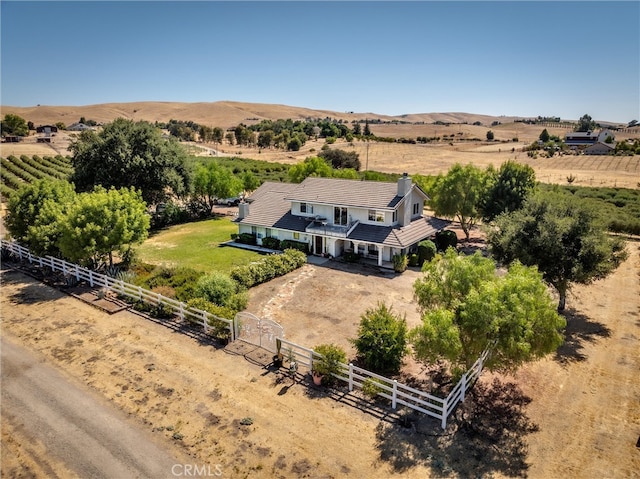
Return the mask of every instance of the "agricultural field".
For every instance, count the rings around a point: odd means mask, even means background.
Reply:
[[[42,157],[38,155],[29,156],[24,154],[19,157],[12,155],[0,158],[1,165],[0,172],[0,192],[4,201],[8,197],[21,186],[42,179],[63,180],[67,180],[73,171],[73,168],[69,159],[60,155]]]

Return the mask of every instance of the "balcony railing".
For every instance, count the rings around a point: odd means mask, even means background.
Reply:
[[[320,235],[337,237],[342,238],[346,238],[359,223],[358,219],[346,225],[327,224],[326,222],[314,221],[307,226],[305,230],[306,233]]]

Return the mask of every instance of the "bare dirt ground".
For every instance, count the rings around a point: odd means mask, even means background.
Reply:
[[[628,242],[630,257],[611,277],[592,285],[576,287],[568,301],[569,313],[566,343],[556,355],[522,368],[514,378],[485,374],[443,433],[434,419],[401,410],[394,412],[384,403],[374,403],[342,390],[316,389],[302,370],[295,380],[284,379],[266,366],[268,355],[237,342],[223,349],[182,324],[157,322],[125,310],[111,315],[38,282],[19,272],[2,269],[2,335],[43,355],[46,360],[122,409],[142,428],[189,456],[194,463],[221,467],[225,477],[355,477],[526,477],[627,478],[640,471],[640,449],[635,445],[640,435],[640,244]],[[249,311],[283,322],[286,337],[307,346],[334,340],[348,347],[345,337],[353,337],[361,313],[382,299],[407,316],[410,324],[418,320],[410,289],[417,272],[394,275],[365,267],[348,274],[340,264],[306,267],[252,290]],[[32,441],[15,424],[2,418],[2,473],[21,471],[23,477],[42,477],[43,463],[60,467],[53,452],[31,447]]]

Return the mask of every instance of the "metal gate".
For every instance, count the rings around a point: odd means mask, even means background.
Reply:
[[[276,343],[276,339],[283,339],[283,327],[275,321],[268,319],[261,319],[250,313],[246,312],[240,312],[236,314],[234,322],[235,328],[236,338],[263,348],[273,353],[277,353]]]

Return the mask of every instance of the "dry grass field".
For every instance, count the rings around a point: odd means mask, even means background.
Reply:
[[[532,165],[540,182],[566,185],[568,176],[575,177],[574,184],[585,186],[611,186],[637,188],[640,181],[640,157],[584,156],[561,156],[531,159],[521,149],[537,139],[544,127],[516,122],[514,117],[499,117],[462,113],[439,113],[404,115],[397,118],[371,113],[351,113],[314,110],[289,106],[233,102],[189,103],[139,102],[119,104],[107,104],[73,107],[38,106],[34,107],[2,107],[2,114],[15,113],[37,125],[62,122],[68,125],[79,120],[81,116],[100,122],[108,122],[118,117],[149,121],[190,120],[200,124],[228,128],[241,123],[250,125],[265,119],[279,119],[332,118],[349,123],[354,120],[377,119],[384,121],[411,121],[411,124],[392,123],[372,124],[371,129],[376,136],[414,139],[419,136],[434,137],[448,137],[450,141],[441,141],[435,144],[406,144],[356,141],[352,143],[336,142],[333,147],[357,152],[364,168],[386,172],[418,174],[437,174],[446,172],[451,165],[472,163],[481,167],[498,166],[509,159]],[[203,145],[212,148],[218,148],[221,155],[238,156],[262,160],[294,164],[318,153],[324,144],[324,140],[309,140],[298,153],[271,149],[264,150],[227,145]],[[24,154],[28,155],[67,154],[68,134],[60,133],[51,145],[38,144],[33,136],[21,144],[1,144],[0,151],[1,156]],[[640,126],[634,131],[616,134],[616,139],[640,138]],[[548,127],[549,134],[563,137],[568,129]],[[495,141],[488,143],[485,136],[488,130],[494,131]],[[432,124],[437,121],[452,123],[448,126]],[[472,125],[479,121],[481,126]],[[496,121],[501,124],[491,126]]]

